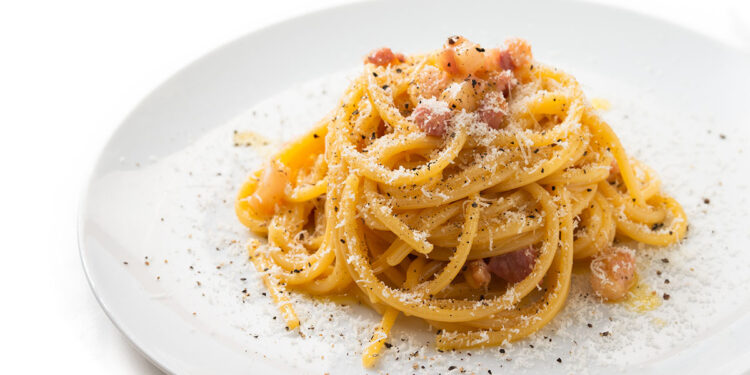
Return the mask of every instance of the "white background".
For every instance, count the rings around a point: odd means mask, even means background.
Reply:
[[[246,33],[278,21],[314,10],[347,2],[343,0],[308,1],[300,0],[279,0],[256,2],[223,0],[210,2],[133,0],[117,3],[97,1],[28,1],[11,4],[0,2],[0,212],[0,373],[69,373],[145,374],[160,373],[134,349],[107,319],[90,291],[81,267],[76,240],[77,203],[96,157],[110,133],[141,98],[176,71],[212,49]],[[750,0],[716,0],[704,2],[635,0],[617,5],[667,19],[750,51]],[[597,0],[602,3],[617,4],[616,0]]]

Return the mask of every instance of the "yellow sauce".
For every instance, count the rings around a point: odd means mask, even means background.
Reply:
[[[658,318],[654,318],[653,320],[652,318],[652,323],[656,326],[661,328],[666,326],[667,322],[662,319]]]
[[[629,310],[641,313],[654,310],[660,306],[662,302],[661,297],[647,285],[642,283],[637,283],[628,293],[624,301]]]
[[[607,100],[603,98],[591,98],[591,103],[594,108],[598,110],[605,111],[610,109],[611,107],[611,103]]]
[[[261,154],[270,154],[272,150],[278,146],[276,143],[259,134],[252,131],[235,131],[233,137],[234,146],[239,147],[251,147]]]
[[[590,273],[590,259],[584,259],[582,260],[576,260],[573,265],[572,272],[573,274],[578,275],[584,275]]]

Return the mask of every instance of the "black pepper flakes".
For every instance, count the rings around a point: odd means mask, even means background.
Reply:
[[[672,297],[669,294],[665,293],[663,294],[663,298],[664,300],[668,300]]]
[[[560,359],[559,357],[555,360],[559,363],[562,363],[561,357]]]

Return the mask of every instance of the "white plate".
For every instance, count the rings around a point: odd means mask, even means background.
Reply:
[[[684,204],[691,223],[689,237],[680,248],[641,251],[644,280],[658,292],[673,296],[654,312],[636,314],[619,305],[604,305],[572,299],[563,313],[538,335],[507,348],[505,356],[496,350],[438,354],[424,341],[425,326],[406,319],[394,329],[393,345],[374,372],[448,372],[449,364],[478,372],[529,368],[531,372],[607,372],[617,370],[646,373],[738,373],[750,369],[748,298],[750,252],[745,251],[750,237],[745,215],[748,211],[747,94],[750,59],[719,42],[645,16],[590,4],[552,1],[478,2],[459,6],[453,1],[364,3],[327,10],[297,18],[251,34],[218,49],[178,73],[147,97],[117,129],[98,160],[80,211],[79,236],[82,261],[94,293],[113,322],[152,362],[169,373],[193,374],[361,372],[359,351],[377,317],[364,309],[349,308],[333,322],[327,322],[331,303],[299,302],[305,335],[283,332],[281,323],[272,318],[276,311],[246,261],[241,243],[250,236],[234,219],[231,199],[245,175],[257,166],[267,148],[234,148],[231,137],[233,129],[256,131],[275,141],[284,140],[307,128],[333,104],[347,81],[341,73],[326,81],[311,80],[354,68],[369,49],[384,45],[409,53],[437,48],[447,35],[462,34],[486,45],[497,44],[510,35],[530,39],[537,58],[574,73],[590,96],[603,96],[614,104],[606,115],[622,138],[628,150],[654,167],[663,178],[664,188]],[[673,279],[669,285],[654,273],[657,268]],[[585,283],[576,279],[574,292],[585,291]],[[585,328],[585,321],[595,322],[595,328]],[[598,333],[606,330],[613,334],[605,338]]]

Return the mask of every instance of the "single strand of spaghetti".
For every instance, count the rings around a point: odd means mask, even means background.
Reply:
[[[404,289],[411,289],[415,287],[419,281],[420,277],[425,266],[427,262],[425,258],[418,256],[408,264],[406,279],[403,285]]]
[[[540,180],[539,183],[547,185],[555,184],[574,185],[584,185],[595,184],[606,179],[610,175],[609,166],[590,165],[579,168],[570,168],[566,170],[560,170],[555,173]]]
[[[649,204],[651,203],[648,199],[645,206],[636,205],[632,201],[624,200],[624,212],[631,220],[647,224],[652,224],[662,222],[666,217],[667,211],[663,205],[656,206]]]
[[[431,278],[440,270],[445,267],[445,263],[441,261],[434,260],[430,260],[430,261],[426,263],[424,267],[422,267],[421,274],[416,282],[420,283],[423,282]]]
[[[299,320],[283,288],[280,284],[279,279],[268,272],[271,266],[269,259],[258,250],[260,243],[256,240],[252,240],[248,245],[248,250],[252,263],[255,265],[257,272],[261,274],[263,281],[273,300],[278,306],[289,330],[299,327]]]
[[[566,107],[570,109],[571,102],[575,99],[561,92],[538,91],[534,98],[527,103],[527,111],[533,114],[554,115],[562,117],[566,115]]]
[[[382,350],[382,348],[399,313],[397,309],[390,307],[388,307],[385,312],[380,323],[376,328],[370,341],[370,342],[363,352],[362,361],[364,368],[370,368],[375,364]]]
[[[472,301],[475,303],[481,303],[481,301],[488,299],[502,297],[505,290],[490,290],[492,289],[485,290],[482,288],[478,289],[474,288],[464,281],[458,282],[458,281],[451,284],[435,296],[438,298],[443,299],[451,299],[460,298],[466,301]]]
[[[379,220],[371,211],[371,210],[364,207],[364,201],[360,210],[359,210],[366,226],[371,229],[381,231],[390,231],[390,229]]]
[[[602,198],[603,204],[603,211],[607,218],[606,223],[607,227],[604,227],[604,232],[608,235],[605,243],[609,246],[613,246],[612,245],[616,236],[616,215],[615,213],[616,209],[611,203],[606,200],[606,198]]]
[[[285,199],[291,202],[302,202],[311,200],[316,198],[326,193],[327,187],[327,178],[324,178],[312,185],[299,186],[293,189],[291,193]]]

